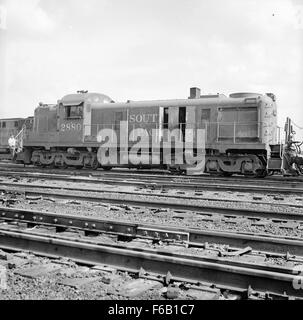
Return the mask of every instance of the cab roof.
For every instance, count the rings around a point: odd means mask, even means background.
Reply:
[[[24,118],[8,118],[4,119],[0,119],[0,121],[15,121],[24,120]]]
[[[64,106],[77,106],[83,103],[111,103],[114,101],[108,96],[103,94],[97,93],[78,93],[76,94],[70,94],[65,96],[60,100],[58,100],[58,104],[62,104]]]

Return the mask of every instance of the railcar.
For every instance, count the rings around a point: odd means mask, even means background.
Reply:
[[[78,168],[86,167],[97,169],[101,165],[105,170],[114,167],[154,167],[165,168],[176,171],[184,171],[189,164],[176,161],[176,155],[181,153],[185,155],[189,145],[195,155],[201,146],[198,142],[203,133],[205,157],[205,173],[231,175],[235,173],[239,174],[264,176],[267,171],[267,166],[270,155],[270,145],[277,145],[277,115],[276,98],[274,94],[238,93],[227,96],[222,94],[212,95],[201,95],[200,88],[191,88],[188,99],[144,101],[128,101],[124,103],[116,103],[108,96],[96,93],[80,92],[66,96],[53,105],[40,105],[35,111],[33,127],[24,134],[23,151],[17,157],[26,164],[32,163],[43,166],[74,166]],[[114,154],[116,151],[115,161],[107,163],[102,161],[102,156]],[[138,148],[138,132],[142,130],[149,135],[146,139],[141,140]],[[103,142],[106,142],[107,152],[98,153]],[[172,161],[166,161],[167,147]],[[109,132],[115,135],[115,139],[111,139]]]
[[[11,154],[8,142],[10,137],[14,136],[14,137],[18,135],[18,134],[21,130],[24,123],[24,119],[22,118],[12,118],[8,119],[0,119],[0,159],[6,159],[11,160],[12,158],[12,154]]]

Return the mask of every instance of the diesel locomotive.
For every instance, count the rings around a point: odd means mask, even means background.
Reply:
[[[191,88],[189,97],[185,99],[142,101],[128,101],[124,103],[116,103],[109,97],[103,94],[80,91],[65,96],[55,104],[40,104],[35,111],[34,117],[23,120],[31,125],[24,125],[12,148],[15,161],[42,166],[89,168],[96,169],[101,167],[107,171],[113,167],[164,168],[172,171],[183,172],[188,164],[175,161],[178,152],[186,153],[189,144],[195,155],[201,146],[197,144],[202,131],[205,161],[202,173],[218,174],[228,176],[234,174],[250,175],[262,177],[281,168],[282,153],[277,153],[281,148],[277,126],[277,115],[276,96],[271,93],[262,94],[254,93],[236,93],[226,96],[222,94],[210,95],[201,95],[200,88]],[[103,162],[102,156],[111,154],[112,150],[116,152],[115,162]],[[135,148],[139,141],[137,136],[138,130],[146,132],[148,137]],[[166,161],[167,142],[170,142],[170,153],[172,161]],[[102,142],[106,142],[106,152],[99,153]],[[110,139],[109,132],[115,133],[115,139]],[[132,161],[139,156],[142,161]],[[170,132],[175,132],[172,139]]]

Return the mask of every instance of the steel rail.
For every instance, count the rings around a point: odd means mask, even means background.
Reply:
[[[293,282],[296,278],[296,274],[290,269],[272,266],[265,269],[259,268],[254,264],[242,263],[231,264],[223,260],[209,261],[204,260],[195,256],[185,256],[164,252],[159,253],[157,250],[140,248],[140,250],[121,245],[118,247],[100,243],[90,243],[81,239],[66,238],[54,237],[50,235],[4,230],[0,230],[0,245],[2,249],[10,250],[14,251],[19,250],[29,250],[35,254],[65,257],[91,265],[104,264],[117,268],[126,266],[139,272],[142,268],[146,271],[163,275],[164,276],[169,272],[175,277],[205,282],[222,286],[230,286],[245,289],[251,286],[254,290],[263,291],[269,291],[278,294],[286,294],[290,296],[303,297],[303,291],[294,289]]]
[[[295,194],[302,195],[303,193],[303,188],[298,188],[296,185],[292,184],[288,187],[280,187],[259,185],[239,184],[229,184],[217,183],[213,181],[207,182],[203,181],[195,182],[191,182],[190,179],[184,178],[170,178],[171,181],[167,181],[160,179],[143,178],[138,179],[131,176],[126,180],[122,180],[121,176],[114,178],[107,178],[106,176],[90,177],[83,177],[54,174],[43,174],[19,172],[13,173],[19,177],[28,178],[45,179],[61,181],[80,182],[88,182],[94,184],[101,184],[99,183],[114,185],[122,185],[147,186],[162,188],[197,190],[226,191],[258,193],[265,193]],[[0,176],[12,176],[13,172],[8,172],[0,171]],[[225,182],[233,182],[231,180]]]
[[[104,194],[96,196],[73,193],[62,192],[59,187],[57,192],[36,190],[34,187],[26,188],[10,188],[8,187],[2,190],[23,193],[27,196],[35,196],[42,197],[59,199],[72,200],[100,203],[124,205],[128,205],[143,208],[152,208],[188,211],[191,211],[201,215],[210,214],[216,214],[234,217],[243,217],[272,219],[275,222],[282,222],[286,220],[303,221],[303,213],[286,213],[270,210],[261,210],[237,208],[229,208],[217,206],[211,206],[191,204],[184,204],[176,202],[169,202],[159,201],[154,195],[149,197],[155,199],[148,199],[146,195],[145,198],[139,199],[136,198],[132,199],[125,197],[115,198],[110,193],[107,195]],[[178,200],[177,196],[175,199]]]
[[[186,176],[182,175],[162,174],[152,174],[144,172],[136,171],[126,171],[112,172],[102,171],[98,172],[94,171],[85,171],[81,172],[72,170],[62,169],[61,170],[55,169],[43,169],[35,168],[29,167],[31,168],[16,168],[19,170],[17,172],[15,168],[3,168],[0,172],[4,174],[9,172],[14,173],[29,173],[29,169],[33,173],[66,175],[70,175],[80,177],[87,177],[102,178],[106,177],[114,179],[121,179],[121,177],[134,180],[155,179],[162,181],[176,181],[180,180],[184,181],[193,182],[195,181],[200,182],[214,183],[221,182],[225,183],[228,182],[244,184],[252,183],[253,184],[259,184],[261,179],[250,179],[246,177],[228,177],[226,178],[206,175],[198,176]],[[289,186],[303,185],[303,180],[285,180],[282,182],[291,185]],[[269,185],[271,184],[276,185],[282,181],[263,179],[262,181]]]
[[[297,208],[302,209],[302,215],[303,213],[303,205],[296,204],[290,203],[276,203],[260,201],[259,200],[255,201],[251,200],[231,199],[206,197],[188,196],[177,194],[160,194],[162,193],[153,194],[145,192],[131,191],[108,190],[92,189],[73,187],[57,186],[37,184],[31,184],[31,188],[37,188],[55,190],[77,191],[86,192],[92,192],[101,194],[108,193],[122,195],[145,196],[161,198],[168,199],[179,199],[199,201],[207,201],[222,202],[239,203],[250,204],[269,205],[267,206],[279,205],[280,207],[293,208]],[[28,188],[30,184],[26,184],[17,182],[0,182],[0,191],[2,187],[17,187]]]
[[[265,182],[268,184],[289,183],[294,184],[303,184],[303,179],[299,177],[267,177],[261,180],[256,178],[252,178],[240,176],[227,177],[205,174],[197,176],[187,176],[176,174],[172,174],[166,171],[162,170],[152,171],[154,170],[133,170],[117,168],[110,172],[106,171],[99,171],[88,169],[81,170],[60,168],[45,168],[41,169],[41,168],[32,166],[20,167],[22,165],[15,164],[11,164],[7,163],[4,167],[0,162],[0,167],[3,172],[3,170],[7,171],[20,170],[17,172],[28,172],[29,170],[35,172],[55,174],[62,174],[63,171],[64,174],[78,176],[89,176],[98,177],[107,176],[112,177],[121,178],[121,176],[133,178],[137,179],[141,176],[148,179],[152,178],[167,179],[180,179],[195,180],[200,181],[201,179],[205,182],[223,181],[238,182],[259,184],[260,181]]]
[[[175,227],[166,225],[144,224],[134,223],[125,221],[104,219],[73,215],[65,215],[38,211],[13,208],[0,207],[0,222],[18,222],[25,223],[29,225],[41,225],[54,227],[58,230],[65,231],[68,227],[77,230],[82,230],[89,234],[94,233],[103,233],[129,237],[130,239],[135,238],[152,239],[150,240],[160,241],[182,243],[194,246],[200,246],[206,243],[211,243],[228,245],[238,248],[244,248],[249,246],[255,250],[283,254],[288,252],[294,255],[303,256],[303,239],[298,237],[284,237],[265,234],[261,233],[259,234],[239,232],[213,231],[189,228]]]

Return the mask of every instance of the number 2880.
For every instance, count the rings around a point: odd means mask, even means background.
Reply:
[[[81,131],[82,127],[82,125],[78,123],[64,123],[66,124],[61,124],[61,131]]]

